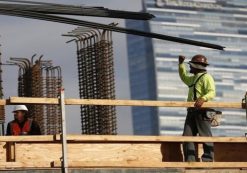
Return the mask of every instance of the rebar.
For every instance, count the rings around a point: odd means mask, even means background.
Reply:
[[[111,31],[102,31],[83,27],[79,27],[65,35],[74,37],[77,44],[77,56],[78,68],[79,86],[79,90],[80,98],[87,99],[115,99],[114,67],[113,66],[113,53]],[[81,116],[82,134],[88,134],[111,135],[116,134],[117,127],[116,120],[116,111],[114,106],[89,106],[81,105]]]
[[[15,7],[15,8],[7,6],[6,7],[6,3],[5,6],[0,7],[0,14],[4,15],[13,16],[23,17],[28,18],[42,20],[55,22],[74,25],[92,28],[112,31],[122,33],[135,35],[158,39],[181,43],[204,47],[221,50],[224,50],[224,47],[219,45],[192,40],[182,38],[155,33],[142,31],[138,30],[130,29],[102,24],[98,23],[85,21],[71,18],[54,15],[49,15],[49,13],[42,13],[37,10],[37,9],[30,11],[27,10],[29,9],[24,9]]]
[[[144,20],[149,20],[155,17],[154,16],[154,15],[144,12],[136,12],[117,10],[113,10],[102,7],[77,6],[75,5],[68,5],[49,3],[38,2],[26,1],[16,1],[4,0],[0,0],[0,8],[3,8],[13,10],[20,10],[24,11],[37,12],[45,14],[50,14],[69,15],[90,16],[94,17],[98,17],[119,18],[125,19]]]
[[[9,62],[15,65],[18,65],[19,69],[18,76],[18,95],[21,97],[57,98],[60,90],[62,86],[62,81],[61,68],[58,66],[53,66],[51,61],[46,61],[42,60],[43,54],[34,62],[35,55],[33,55],[30,60],[26,58],[11,58]],[[42,132],[42,134],[52,135],[53,134],[57,134],[61,132],[61,111],[57,105],[27,105],[29,112],[29,116],[36,120],[39,124]]]
[[[3,99],[4,94],[3,96],[2,78],[2,53],[0,48],[0,99]],[[3,128],[3,126],[5,122],[5,107],[2,105],[0,105],[0,124]],[[1,44],[0,47],[1,49]]]

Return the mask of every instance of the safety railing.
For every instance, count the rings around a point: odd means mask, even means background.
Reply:
[[[48,169],[61,168],[65,170],[69,168],[195,168],[240,169],[247,168],[247,137],[196,137],[174,136],[134,136],[112,135],[66,135],[63,130],[63,134],[51,136],[18,136],[20,137],[6,136],[0,137],[0,152],[5,156],[0,159],[0,169],[31,168]],[[195,104],[192,102],[165,101],[124,100],[85,99],[65,99],[64,97],[54,98],[35,98],[11,97],[5,100],[0,100],[0,105],[25,104],[54,104],[63,107],[64,121],[65,119],[65,113],[64,109],[65,105],[100,105],[123,106],[146,106],[169,107],[191,107]],[[183,162],[183,153],[181,145],[185,142],[195,142],[198,147],[198,160],[201,153],[200,145],[205,142],[214,142],[214,147],[215,157],[214,162]],[[202,107],[221,108],[246,109],[246,102],[206,102]],[[65,125],[64,123],[62,127],[66,129]]]

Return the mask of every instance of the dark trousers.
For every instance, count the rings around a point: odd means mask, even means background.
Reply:
[[[188,108],[188,111],[185,123],[184,128],[183,136],[197,136],[198,133],[199,135],[200,136],[212,136],[211,129],[210,121],[207,119],[205,110],[189,110]],[[196,161],[195,154],[195,146],[193,142],[188,142],[183,144],[183,148],[185,161]],[[204,143],[203,146],[204,153],[202,156],[202,161],[213,161],[214,155],[213,147],[213,143]]]

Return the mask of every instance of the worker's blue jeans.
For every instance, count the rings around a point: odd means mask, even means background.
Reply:
[[[197,136],[198,133],[200,137],[201,136],[212,136],[211,129],[211,125],[209,120],[206,116],[206,112],[205,110],[201,110],[191,109],[189,107],[185,123],[184,128],[183,136]],[[193,142],[187,142],[183,144],[183,149],[185,162],[186,161],[192,162],[190,161],[196,161],[195,154],[195,146]],[[204,143],[203,146],[204,153],[202,156],[202,161],[209,161],[207,162],[213,161],[214,155],[213,147],[213,143]]]

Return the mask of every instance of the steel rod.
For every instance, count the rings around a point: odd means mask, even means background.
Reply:
[[[112,10],[102,7],[90,7],[84,6],[66,5],[60,4],[46,3],[42,3],[38,2],[34,3],[29,1],[24,3],[23,1],[2,1],[0,0],[0,7],[3,8],[10,10],[15,10],[13,9],[26,11],[37,12],[47,14],[51,14],[72,15],[88,16],[99,17],[120,18],[124,19],[145,20],[149,20],[155,17],[151,14],[150,13],[140,12],[136,12],[117,10]],[[14,3],[12,2],[17,2],[22,4],[13,4]],[[11,2],[13,3],[2,3],[4,2]]]
[[[125,28],[108,25],[91,22],[75,19],[58,16],[55,16],[44,14],[33,12],[18,10],[8,10],[0,8],[0,14],[5,15],[7,15],[16,16],[42,20],[56,22],[67,24],[83,26],[89,27],[97,29],[102,29],[117,32],[129,34],[136,35],[163,40],[170,41],[197,46],[205,47],[214,49],[223,50],[224,50],[224,47],[219,45],[212,44],[198,41],[181,38],[170,36],[154,33],[150,32],[150,33],[142,31],[131,29],[127,29]]]

